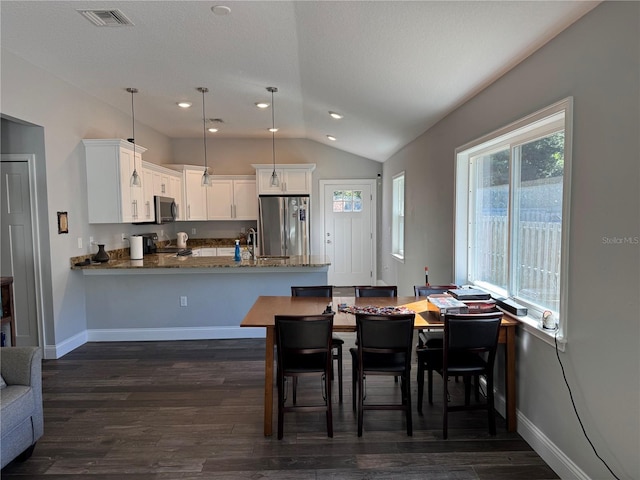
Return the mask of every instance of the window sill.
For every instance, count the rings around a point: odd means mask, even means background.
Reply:
[[[404,256],[402,256],[398,254],[392,253],[391,256],[397,261],[404,264]]]
[[[544,329],[539,326],[540,320],[527,316],[516,316],[501,309],[505,315],[519,322],[524,330],[535,337],[536,337],[555,348],[555,337],[557,330],[548,330]],[[564,352],[567,341],[559,332],[557,340],[558,350]]]

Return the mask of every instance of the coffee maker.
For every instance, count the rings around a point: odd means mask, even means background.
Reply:
[[[144,233],[139,235],[143,237],[143,254],[153,254],[157,252],[157,247],[156,243],[158,239],[158,235],[155,233]]]

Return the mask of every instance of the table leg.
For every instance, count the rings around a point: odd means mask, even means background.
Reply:
[[[266,340],[265,363],[264,410],[264,436],[272,436],[273,405],[273,401],[274,349],[274,327],[266,327]]]
[[[516,401],[516,359],[515,336],[515,327],[506,328],[506,360],[505,373],[506,395],[506,412],[507,430],[510,432],[517,432]]]

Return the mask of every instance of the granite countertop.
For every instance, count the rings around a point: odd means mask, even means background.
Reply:
[[[288,258],[260,258],[253,260],[234,261],[233,257],[211,256],[178,256],[174,253],[163,253],[159,254],[146,254],[143,260],[132,260],[128,257],[111,259],[105,263],[91,263],[87,265],[78,266],[72,263],[71,270],[118,270],[129,269],[202,268],[265,268],[318,267],[330,266],[328,258],[324,256],[292,256]]]

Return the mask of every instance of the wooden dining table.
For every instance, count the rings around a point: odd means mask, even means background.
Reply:
[[[334,314],[333,332],[356,332],[355,315],[338,311],[338,305],[343,304],[350,306],[401,306],[416,312],[414,329],[442,329],[443,325],[437,308],[423,297],[385,297],[375,298],[335,297],[331,298],[276,296],[259,296],[241,323],[241,327],[266,328],[264,402],[264,436],[272,435],[273,419],[274,357],[275,331],[275,315],[315,315],[323,313],[331,301]],[[508,432],[516,432],[516,389],[515,328],[519,323],[505,315],[502,320],[499,337],[499,343],[505,346],[506,423]]]

